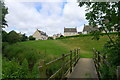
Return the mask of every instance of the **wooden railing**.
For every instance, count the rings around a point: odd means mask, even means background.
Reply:
[[[107,62],[106,58],[107,60],[107,56],[105,55],[101,55],[99,51],[98,51],[93,48],[94,56],[93,60],[94,60],[95,65],[99,79],[101,78],[101,72],[100,68],[102,65],[103,64],[107,65],[109,69],[110,67],[111,69],[112,64],[111,66],[109,62]],[[117,79],[118,80],[120,80],[120,66],[118,66],[116,71]]]
[[[75,49],[72,51],[71,49],[70,53],[66,54],[62,54],[62,56],[54,60],[49,62],[50,63],[45,63],[45,61],[44,60],[40,62],[39,71],[40,69],[40,78],[45,78],[49,79],[58,78],[58,73],[59,75],[60,73],[59,78],[61,78],[61,79],[66,77],[67,74],[72,72],[73,68],[76,64],[78,61],[80,57],[80,49]],[[61,63],[62,63],[60,68],[54,73],[49,77],[46,75],[47,71],[47,70],[49,67],[50,66],[56,64],[58,62],[61,61]]]

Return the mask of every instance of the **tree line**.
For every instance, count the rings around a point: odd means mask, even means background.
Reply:
[[[9,42],[7,43],[12,44],[18,42],[31,40],[35,40],[36,39],[32,36],[28,36],[30,37],[26,36],[26,34],[17,33],[17,32],[13,30],[8,33],[4,30],[2,30],[2,42]]]

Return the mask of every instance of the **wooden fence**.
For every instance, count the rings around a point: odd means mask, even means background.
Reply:
[[[80,49],[74,49],[73,51],[69,51],[71,52],[67,54],[62,54],[62,56],[54,60],[49,62],[50,63],[45,63],[45,61],[44,60],[40,62],[40,64],[39,69],[41,73],[40,72],[40,77],[43,78],[51,79],[56,78],[57,78],[58,74],[62,74],[58,76],[60,77],[58,78],[62,78],[62,79],[66,77],[67,74],[72,72],[73,68],[76,64],[78,61],[80,57]],[[62,64],[60,68],[53,74],[49,77],[46,75],[47,71],[47,70],[49,67],[50,66],[55,64],[60,61],[61,61]],[[66,67],[67,66],[69,67]]]
[[[101,73],[100,66],[101,68],[102,64],[106,64],[109,68],[113,65],[108,64],[110,63],[108,62],[107,62],[106,58],[107,60],[107,56],[105,55],[101,55],[99,51],[98,51],[93,48],[94,56],[93,60],[94,60],[95,65],[99,79],[101,78]],[[118,66],[116,71],[117,79],[118,80],[120,80],[120,66]]]

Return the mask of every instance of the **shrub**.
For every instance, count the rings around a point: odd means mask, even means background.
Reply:
[[[8,33],[7,38],[7,42],[13,44],[11,43],[15,43],[19,41],[20,41],[20,37],[19,34],[14,31],[12,31]]]
[[[30,78],[30,76],[31,72],[30,72],[28,67],[28,63],[26,59],[24,59],[21,65],[20,65],[19,61],[18,63],[14,57],[12,60],[9,60],[4,57],[3,59],[3,63],[2,67],[3,67],[2,71],[2,75],[3,79],[10,78],[19,78],[17,79],[24,78]]]
[[[53,40],[53,37],[48,37],[48,40]]]
[[[34,40],[36,39],[32,36],[29,36],[29,40]]]

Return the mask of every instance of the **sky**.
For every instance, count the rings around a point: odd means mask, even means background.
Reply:
[[[12,1],[6,0],[5,3],[6,7],[8,7],[8,12],[10,13],[6,15],[6,18],[8,26],[4,29],[8,32],[12,30],[16,30],[14,31],[24,33],[28,36],[31,35],[38,29],[45,32],[50,36],[52,36],[54,34],[60,33],[64,34],[64,27],[70,28],[74,28],[77,27],[77,31],[79,32],[83,30],[84,24],[88,24],[88,22],[85,18],[85,12],[86,14],[85,7],[79,7],[77,2],[75,0],[73,1],[69,0],[65,0],[59,1],[60,0],[49,2],[51,1],[34,1],[15,1],[14,0]]]

